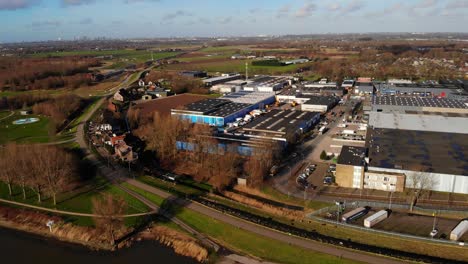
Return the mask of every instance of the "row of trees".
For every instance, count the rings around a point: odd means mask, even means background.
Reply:
[[[45,101],[34,104],[32,108],[34,114],[46,115],[50,117],[55,125],[55,129],[58,129],[80,109],[84,106],[84,100],[80,97],[76,95],[70,94],[66,94],[60,96],[51,98]]]
[[[263,179],[272,165],[273,161],[276,157],[277,149],[275,144],[270,142],[263,142],[264,145],[254,148],[251,156],[241,156],[238,152],[238,145],[234,144],[228,144],[226,148],[220,148],[218,140],[213,138],[213,129],[207,125],[199,124],[192,124],[187,121],[169,115],[163,116],[156,113],[152,121],[141,127],[135,132],[138,136],[146,141],[147,149],[154,151],[162,167],[172,170],[182,171],[186,174],[191,175],[196,181],[207,181],[211,183],[215,189],[221,190],[232,183],[236,178],[243,175],[248,177],[248,181],[252,186],[257,187],[263,183]],[[177,144],[184,147],[185,150],[178,149]]]
[[[157,71],[151,71],[145,77],[145,82],[156,82],[159,80],[165,80],[160,83],[164,88],[171,89],[171,91],[177,94],[190,92],[191,93],[205,94],[208,93],[208,89],[204,88],[203,82],[199,79],[180,75],[179,72]]]
[[[48,58],[40,59],[18,58],[6,58],[0,59],[0,85],[8,88],[12,90],[54,89],[69,86],[76,88],[84,84],[89,84],[92,80],[91,76],[87,74],[89,67],[99,66],[99,60],[88,58],[77,58],[69,57],[67,58]]]
[[[0,180],[4,182],[8,187],[9,195],[13,197],[13,186],[21,187],[23,199],[27,199],[27,189],[33,190],[37,197],[38,203],[42,202],[42,196],[45,195],[52,197],[55,206],[57,202],[57,194],[70,189],[76,181],[77,163],[73,155],[60,148],[54,146],[34,145],[19,145],[15,143],[10,143],[0,149]]]

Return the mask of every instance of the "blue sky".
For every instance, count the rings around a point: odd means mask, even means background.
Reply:
[[[248,0],[0,0],[0,42],[7,42],[62,39],[72,39],[83,36],[92,37],[132,38],[141,37],[191,37],[274,35],[291,34],[370,32],[468,32],[468,0]]]

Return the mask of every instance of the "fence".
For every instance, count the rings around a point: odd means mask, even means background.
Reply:
[[[453,241],[442,239],[435,239],[412,235],[399,233],[380,230],[353,225],[339,222],[338,220],[332,220],[326,219],[319,216],[328,213],[336,214],[338,209],[337,206],[330,206],[315,211],[307,215],[307,217],[323,222],[347,228],[353,228],[362,231],[370,233],[377,233],[390,236],[409,239],[419,240],[427,242],[436,243],[455,245],[464,246],[468,247],[465,243],[461,242]],[[370,202],[356,201],[354,202],[350,202],[342,204],[348,208],[355,208],[359,207],[368,206],[375,208],[387,208],[389,203]],[[446,214],[464,215],[464,217],[468,217],[468,211],[459,211],[437,210]],[[413,213],[421,212],[425,214],[433,214],[434,210],[413,207]],[[409,210],[409,205],[396,204],[391,206],[393,208],[405,210]]]

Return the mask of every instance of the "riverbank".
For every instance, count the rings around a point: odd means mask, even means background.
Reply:
[[[59,216],[52,216],[33,211],[0,206],[0,227],[28,233],[47,238],[55,239],[59,241],[80,245],[94,251],[114,251],[132,247],[137,242],[142,240],[155,241],[170,248],[179,255],[191,258],[199,262],[203,262],[207,260],[209,255],[209,251],[199,244],[197,240],[183,233],[165,226],[151,225],[143,231],[137,233],[133,236],[123,239],[113,246],[106,239],[102,231],[95,228],[78,226],[64,222]],[[126,237],[134,230],[130,228],[126,228],[119,233],[118,237]],[[46,225],[50,221],[55,222],[50,230]]]
[[[143,241],[136,243],[131,247],[115,251],[91,250],[87,247],[76,244],[62,242],[54,239],[28,233],[0,227],[0,253],[2,257],[2,263],[8,263],[25,264],[29,263],[44,262],[50,264],[60,264],[64,263],[71,264],[122,264],[133,263],[137,260],[139,264],[151,264],[156,262],[169,263],[195,264],[197,262],[189,258],[178,255],[171,249],[157,242],[149,241]]]
[[[0,206],[0,227],[6,228],[29,233],[70,243],[82,245],[93,250],[105,250],[110,251],[114,249],[109,242],[102,238],[103,234],[95,228],[78,226],[69,223],[65,223],[60,217],[39,213],[34,211]],[[54,222],[51,229],[46,225],[50,221]]]

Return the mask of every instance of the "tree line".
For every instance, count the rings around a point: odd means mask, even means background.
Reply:
[[[26,90],[53,89],[65,87],[79,88],[82,85],[89,85],[92,81],[92,77],[89,73],[89,67],[93,67],[101,65],[97,59],[83,58],[78,58],[70,57],[68,58],[51,58],[41,59],[19,58],[8,58],[0,59],[0,86],[9,90]]]
[[[275,143],[267,141],[258,143],[263,144],[252,148],[252,155],[240,155],[238,150],[239,144],[229,143],[220,148],[221,142],[213,137],[214,131],[212,127],[204,124],[194,124],[169,115],[164,116],[156,113],[152,119],[135,130],[135,134],[146,142],[147,149],[154,152],[161,167],[192,176],[198,182],[208,181],[218,192],[229,186],[237,177],[246,176],[251,187],[260,187],[278,154],[278,147]],[[184,148],[179,147],[185,144]]]
[[[47,195],[52,198],[54,206],[57,204],[57,195],[71,189],[77,181],[78,162],[72,154],[60,148],[54,146],[36,145],[19,145],[15,143],[10,143],[0,148],[0,180],[7,185],[10,197],[14,195],[13,188],[15,185],[21,189],[23,199],[27,200],[27,189],[32,190],[35,194],[39,203],[43,202],[43,196]]]
[[[166,89],[170,89],[174,93],[178,94],[185,93],[207,94],[209,90],[205,88],[203,82],[199,79],[180,75],[179,72],[159,71],[153,70],[148,73],[145,77],[145,83],[151,82],[156,83]]]

